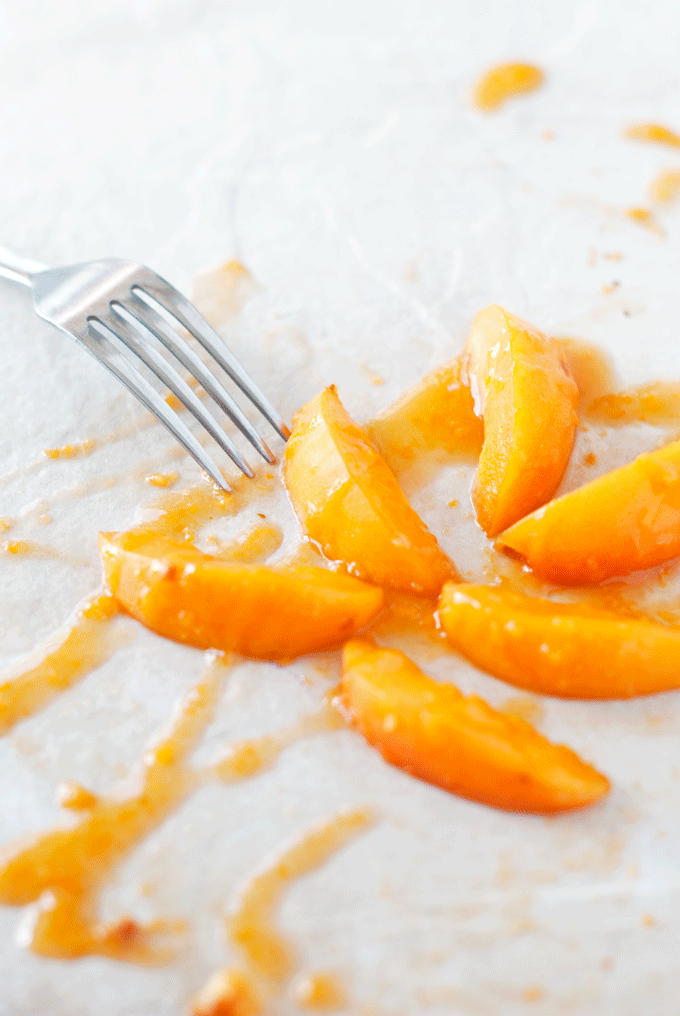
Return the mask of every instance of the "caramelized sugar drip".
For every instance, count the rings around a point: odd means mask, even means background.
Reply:
[[[322,971],[302,975],[296,979],[292,987],[292,997],[300,1009],[330,1011],[345,1007],[347,1000],[341,983],[335,974]]]
[[[544,75],[540,68],[533,65],[522,63],[509,63],[496,66],[488,71],[476,85],[473,95],[474,104],[480,109],[486,111],[494,110],[510,98],[514,96],[532,91],[539,87],[544,79]]]
[[[396,647],[407,653],[414,652],[430,656],[438,656],[447,651],[447,643],[436,621],[437,598],[416,597],[406,594],[388,592],[385,599],[385,608],[375,621],[366,630],[367,634],[375,636],[380,644]]]
[[[645,142],[658,143],[668,145],[672,147],[680,147],[680,135],[666,127],[658,124],[650,123],[642,123],[630,126],[625,132],[624,137],[631,139]]]
[[[346,724],[341,714],[329,703],[325,703],[318,711],[303,717],[284,730],[255,739],[250,739],[232,743],[224,754],[209,770],[215,778],[223,782],[235,782],[252,776],[271,765],[286,748],[305,738],[343,728]]]
[[[254,478],[241,477],[232,482],[233,489],[231,493],[222,490],[208,480],[182,491],[165,494],[154,501],[143,511],[142,523],[151,527],[159,535],[192,543],[202,526],[214,519],[236,515],[252,498],[255,492],[267,492],[272,488],[275,478],[272,472],[258,472]]]
[[[283,750],[300,739],[343,726],[342,717],[328,705],[277,734],[234,744],[214,765],[199,770],[191,768],[186,761],[211,720],[224,683],[225,665],[222,655],[209,652],[209,665],[202,681],[184,697],[165,737],[143,758],[140,792],[131,797],[96,797],[77,785],[61,785],[59,799],[62,805],[84,813],[74,826],[31,837],[0,851],[0,903],[17,906],[35,903],[23,942],[39,955],[69,959],[95,954],[138,963],[160,963],[172,959],[172,953],[154,944],[154,937],[177,929],[177,923],[157,922],[144,928],[128,918],[112,925],[102,923],[97,916],[99,894],[117,864],[201,785],[214,780],[233,782],[249,778],[273,763]]]
[[[212,519],[235,514],[238,510],[234,495],[221,490],[214,484],[202,483],[180,492],[166,494],[154,501],[144,512],[144,523],[150,523],[154,531],[161,535],[176,539],[184,539],[192,543],[199,528]]]
[[[43,450],[43,455],[50,459],[57,459],[64,458],[68,459],[90,455],[94,451],[97,446],[97,441],[90,439],[74,444],[68,444],[60,447],[47,449]]]
[[[461,359],[457,359],[430,373],[366,425],[364,429],[391,469],[398,472],[409,466],[418,454],[430,451],[440,451],[448,455],[470,457],[478,455],[483,442],[483,422],[475,413],[473,400]]]
[[[78,610],[74,621],[31,658],[16,665],[0,677],[0,735],[7,733],[16,723],[32,715],[52,701],[59,693],[68,688],[109,659],[122,640],[122,635],[112,630],[108,623],[118,612],[116,601],[109,594],[103,594],[90,600]]]
[[[358,809],[341,815],[311,830],[277,859],[273,865],[254,877],[245,889],[236,912],[226,920],[228,936],[245,954],[254,971],[269,982],[282,983],[293,969],[293,957],[291,948],[274,924],[275,911],[285,890],[291,881],[319,867],[351,839],[368,828],[374,822],[374,816],[366,809]]]
[[[145,413],[130,421],[99,437],[86,440],[82,442],[53,449],[46,449],[37,459],[19,466],[0,477],[0,488],[8,485],[18,479],[40,471],[52,460],[77,457],[84,455],[89,455],[103,447],[120,442],[135,436],[142,431],[159,424],[151,413]]]
[[[213,537],[208,537],[209,553],[214,556],[231,562],[258,563],[267,560],[281,545],[283,538],[283,533],[280,527],[272,523],[255,525],[231,541],[222,543]]]
[[[578,411],[581,416],[594,400],[611,392],[617,387],[616,378],[613,366],[608,355],[594,345],[579,339],[570,337],[561,337],[557,339],[563,351],[569,371],[579,389],[579,400]]]
[[[663,235],[663,231],[659,225],[653,213],[650,209],[642,207],[633,207],[625,210],[624,214],[628,218],[647,229],[660,235]]]
[[[196,788],[200,780],[198,774],[186,766],[186,761],[213,715],[224,681],[224,667],[221,657],[213,655],[204,679],[185,696],[166,736],[144,756],[140,793],[123,800],[112,798],[99,800],[73,827],[55,830],[9,847],[0,853],[0,903],[17,906],[36,902],[25,943],[40,955],[66,959],[95,954],[141,962],[167,961],[168,953],[153,946],[151,935],[166,930],[165,926],[144,929],[130,921],[127,930],[101,923],[97,918],[97,897],[113,868]]]
[[[643,422],[658,426],[671,425],[680,422],[680,383],[660,381],[614,393],[603,395],[593,401],[588,408],[588,415],[592,420],[618,426],[636,422]]]
[[[89,563],[87,560],[78,558],[62,552],[53,547],[22,539],[0,540],[0,553],[17,557],[29,557],[46,560],[57,560],[75,567],[88,567]],[[49,515],[46,521],[51,521]]]
[[[155,472],[145,476],[145,482],[152,486],[163,488],[167,488],[173,486],[179,478],[176,472],[163,473]]]
[[[57,802],[61,807],[75,811],[84,811],[91,810],[98,802],[97,796],[75,781],[64,781],[58,785],[55,796]]]
[[[680,171],[666,171],[656,176],[649,186],[649,195],[653,201],[660,203],[672,202],[680,193]]]
[[[248,269],[238,260],[232,259],[218,268],[197,277],[193,281],[192,301],[210,323],[217,327],[229,317],[237,313],[241,308],[260,288]]]
[[[241,970],[227,969],[214,973],[194,1000],[191,1009],[191,1016],[259,1016],[263,1011],[257,990],[250,979]]]

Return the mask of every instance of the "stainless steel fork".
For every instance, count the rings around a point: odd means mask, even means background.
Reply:
[[[176,328],[186,329],[254,404],[285,441],[290,433],[285,423],[207,321],[181,293],[149,268],[129,260],[107,259],[54,269],[21,257],[0,246],[0,276],[32,288],[35,309],[39,316],[71,336],[121,381],[170,432],[220,487],[230,490],[220,470],[184,422],[138,368],[136,357],[160,380],[246,475],[252,478],[253,472],[229,437],[165,355],[155,345],[154,338],[189,372],[267,462],[274,463],[274,456],[236,402]]]

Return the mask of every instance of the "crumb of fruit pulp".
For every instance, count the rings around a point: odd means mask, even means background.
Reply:
[[[97,802],[97,796],[76,782],[72,781],[64,781],[58,785],[56,792],[56,798],[57,802],[61,807],[77,811],[91,809]]]
[[[77,444],[68,444],[60,447],[45,449],[42,454],[49,458],[54,459],[65,458],[69,459],[79,456],[89,455],[95,449],[95,441],[89,439]]]
[[[628,218],[657,234],[663,235],[663,232],[657,222],[651,210],[641,207],[633,207],[625,210],[625,214]]]
[[[649,123],[643,123],[630,126],[625,132],[624,136],[629,139],[648,142],[664,144],[674,147],[680,147],[680,135],[668,128],[659,124]]]
[[[145,477],[146,482],[153,486],[165,488],[173,485],[178,480],[178,475],[175,471],[168,473],[154,473],[150,474]]]
[[[262,1010],[251,983],[240,970],[223,970],[214,974],[195,998],[191,1010],[192,1016],[257,1016]]]
[[[544,79],[544,75],[540,68],[526,63],[510,63],[497,66],[491,69],[483,76],[474,89],[473,97],[475,105],[480,109],[487,111],[495,110],[511,97],[532,91],[539,87]]]
[[[297,1005],[304,1008],[328,1010],[340,1008],[345,1003],[344,993],[336,976],[331,973],[320,972],[301,976],[292,984],[291,993],[293,998]]]
[[[649,187],[649,194],[652,200],[659,203],[670,202],[680,194],[680,171],[668,171],[660,174],[653,180]]]

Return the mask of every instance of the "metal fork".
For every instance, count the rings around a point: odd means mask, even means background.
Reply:
[[[0,246],[0,276],[32,288],[34,307],[39,316],[71,336],[121,381],[170,432],[220,487],[230,490],[219,468],[175,411],[139,370],[135,359],[141,360],[189,411],[247,477],[255,475],[239,451],[170,360],[157,349],[152,339],[157,339],[203,388],[268,463],[276,460],[236,402],[176,328],[186,329],[238,386],[285,441],[291,433],[285,423],[207,321],[180,292],[154,272],[139,263],[118,259],[107,259],[54,269],[21,257]]]

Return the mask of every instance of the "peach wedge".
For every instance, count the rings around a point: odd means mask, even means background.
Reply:
[[[479,524],[489,536],[494,536],[549,500],[554,494],[564,474],[572,449],[577,421],[575,409],[579,392],[569,373],[561,346],[498,306],[493,305],[480,312],[473,323],[466,345],[470,382],[477,410],[484,419],[484,440],[473,490],[473,499]]]
[[[408,503],[395,477],[366,436],[346,412],[332,386],[321,393],[299,411],[293,421],[293,431],[285,450],[284,479],[292,504],[306,536],[318,545],[329,559],[342,562],[354,575],[371,582],[414,593],[437,595],[446,579],[455,577],[455,570],[431,533]]]
[[[580,603],[561,603],[489,586],[448,583],[442,592],[438,609],[439,621],[451,645],[480,669],[521,688],[557,697],[590,699],[621,699],[680,688],[680,629]]]
[[[502,534],[497,542],[498,548],[525,562],[539,575],[551,581],[568,585],[594,583],[658,565],[680,554],[680,440],[653,452],[641,455],[631,463],[608,473],[557,499],[522,520]]]
[[[475,413],[472,396],[465,379],[461,360],[457,359],[432,372],[404,394],[366,426],[366,432],[391,469],[397,472],[408,466],[419,453],[436,450],[455,455],[479,455],[483,440],[483,423]]]
[[[589,805],[609,790],[608,780],[566,747],[551,744],[524,721],[498,712],[476,696],[464,697],[453,685],[436,682],[425,675],[407,656],[397,650],[379,648],[364,640],[351,640],[344,646],[341,696],[359,731],[388,761],[415,776],[469,799],[511,811],[554,813]]]
[[[155,633],[196,647],[235,651],[247,656],[269,659],[288,659],[332,645],[361,629],[382,609],[383,591],[351,577],[316,567],[272,567],[225,562],[205,554],[191,546],[157,535],[145,527],[125,532],[99,535],[106,582],[123,609]]]

